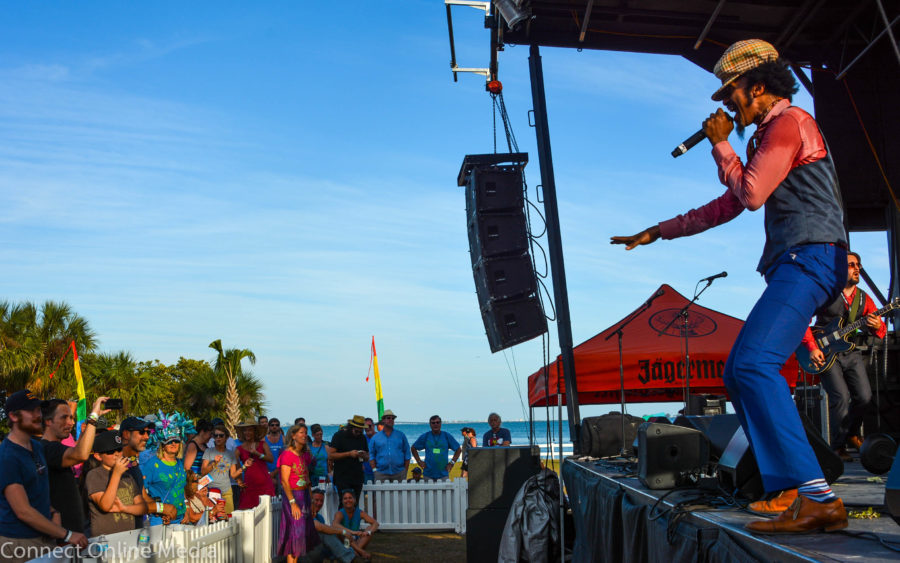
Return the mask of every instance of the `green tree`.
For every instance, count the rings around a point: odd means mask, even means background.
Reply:
[[[229,405],[236,405],[238,412],[238,419],[261,412],[264,400],[262,383],[248,371],[242,370],[235,375],[235,387],[237,400],[229,403],[227,394],[228,382],[224,370],[217,372],[207,362],[182,358],[174,369],[185,375],[175,394],[183,409],[194,417],[210,420],[217,417],[223,417]]]
[[[40,396],[73,396],[75,392],[73,361],[59,363],[68,352],[73,341],[81,354],[91,352],[96,348],[96,335],[84,318],[76,314],[69,305],[63,302],[46,301],[39,308],[30,302],[14,305],[4,302],[0,306],[0,376],[8,389],[20,389],[26,386]],[[48,377],[55,372],[54,378]]]

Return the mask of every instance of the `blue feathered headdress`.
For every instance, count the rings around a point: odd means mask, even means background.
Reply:
[[[181,413],[173,413],[169,415],[165,415],[162,411],[158,411],[158,416],[149,415],[144,419],[156,418],[155,425],[155,431],[150,436],[148,440],[148,447],[152,448],[156,448],[173,438],[179,438],[183,443],[188,435],[197,433],[192,420]]]

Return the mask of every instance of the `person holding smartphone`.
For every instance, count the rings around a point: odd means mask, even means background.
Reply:
[[[330,443],[326,448],[328,452],[328,460],[332,462],[334,467],[333,482],[338,491],[353,490],[356,497],[360,495],[364,479],[364,473],[362,464],[368,461],[369,457],[368,443],[363,433],[365,426],[365,418],[360,415],[354,415],[353,419],[348,419],[347,424],[334,434]]]
[[[61,442],[71,435],[75,422],[71,407],[68,402],[62,399],[49,399],[41,403],[43,430],[41,440],[47,460],[51,505],[60,512],[62,526],[67,529],[81,532],[85,531],[84,506],[74,472],[73,467],[88,460],[94,440],[99,417],[110,411],[103,409],[107,397],[99,397],[94,403],[82,434],[74,446],[68,446]]]

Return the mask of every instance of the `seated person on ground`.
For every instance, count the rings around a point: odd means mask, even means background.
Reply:
[[[366,521],[369,525],[366,530],[351,541],[351,547],[361,556],[367,559],[371,558],[370,554],[364,549],[370,541],[372,534],[379,528],[379,523],[373,518],[361,510],[357,507],[356,498],[352,491],[345,491],[342,495],[341,500],[342,506],[336,513],[332,525],[337,526],[344,527],[353,532],[360,531],[360,526],[362,521]]]
[[[315,527],[324,545],[324,555],[326,559],[337,559],[346,563],[352,562],[357,555],[355,550],[344,545],[343,539],[356,538],[366,534],[361,531],[352,531],[342,526],[333,525],[329,526],[320,512],[325,500],[325,494],[322,489],[316,488],[311,491],[311,510],[314,517]]]

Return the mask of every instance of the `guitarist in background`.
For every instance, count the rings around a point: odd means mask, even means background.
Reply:
[[[861,351],[855,347],[849,351],[837,353],[831,366],[819,375],[828,396],[831,446],[844,461],[853,461],[846,451],[846,445],[857,448],[861,446],[860,428],[863,416],[873,397]],[[841,316],[845,325],[865,316],[865,325],[870,333],[880,339],[886,336],[886,325],[874,312],[876,307],[871,298],[861,289],[857,288],[860,277],[861,260],[857,253],[848,251],[848,279],[841,295],[829,305],[816,311],[816,327],[824,326]],[[810,350],[810,362],[819,368],[825,365],[827,359],[815,342],[812,331],[808,329],[802,343]],[[849,337],[849,341],[862,336],[858,334]]]

